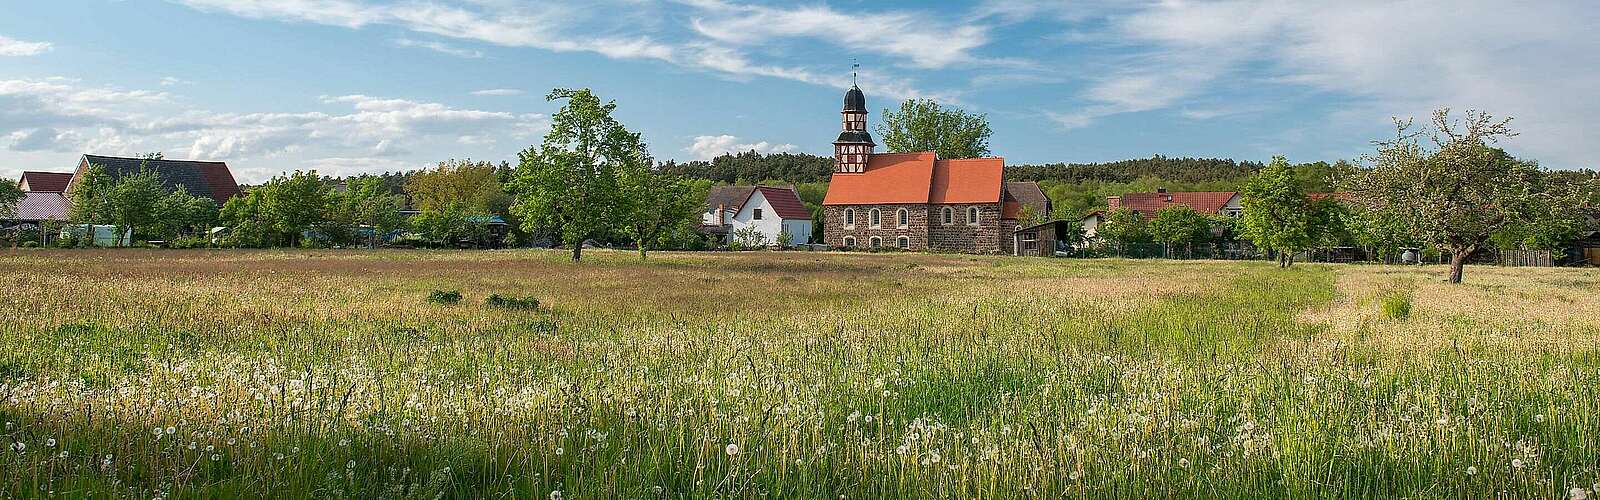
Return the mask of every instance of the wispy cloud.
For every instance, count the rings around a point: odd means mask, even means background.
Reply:
[[[524,94],[524,91],[517,89],[497,88],[499,89],[485,89],[471,92],[470,94],[476,96],[516,96]]]
[[[416,48],[422,48],[445,54],[463,58],[476,59],[484,57],[484,53],[478,50],[466,49],[439,42],[431,41],[425,41],[401,38],[393,40],[394,44],[401,47]]]
[[[741,142],[735,135],[704,135],[693,138],[693,142],[683,150],[696,159],[703,160],[709,160],[724,154],[754,151],[765,154],[786,152],[795,150],[797,146],[793,144],[773,144],[766,141],[750,142]]]
[[[0,35],[0,56],[34,56],[42,54],[51,50],[53,45],[47,42],[29,42],[15,39]]]

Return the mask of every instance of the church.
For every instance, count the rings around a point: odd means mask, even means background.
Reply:
[[[867,126],[866,97],[856,85],[845,93],[842,115],[843,129],[834,143],[835,165],[824,201],[824,243],[838,249],[878,249],[985,254],[1011,254],[1018,222],[1025,206],[1042,216],[1050,214],[1049,200],[1034,182],[1004,182],[1004,158],[942,159],[932,152],[879,153]]]

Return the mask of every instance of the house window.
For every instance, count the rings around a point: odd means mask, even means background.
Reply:
[[[851,236],[846,236],[843,240],[843,245],[848,248],[852,248],[856,247],[856,241],[855,237]]]
[[[974,206],[967,209],[967,216],[968,218],[967,223],[970,225],[977,225],[980,223],[979,218],[979,208]]]
[[[881,228],[881,211],[875,208],[870,210],[869,215],[869,226],[872,228]]]
[[[762,220],[763,216],[762,209],[757,208],[753,210],[753,220]]]
[[[874,249],[878,249],[882,248],[882,241],[881,237],[874,236],[869,239],[870,248]]]
[[[910,241],[909,237],[905,236],[900,236],[897,241],[897,245],[899,249],[906,250],[910,250]]]
[[[854,228],[855,224],[855,213],[853,208],[847,208],[844,212],[844,224],[846,228]]]
[[[941,223],[946,225],[953,224],[954,220],[954,212],[953,208],[949,207],[944,207],[942,210],[941,219]]]
[[[909,214],[907,209],[903,208],[897,210],[897,228],[907,228],[909,225]]]

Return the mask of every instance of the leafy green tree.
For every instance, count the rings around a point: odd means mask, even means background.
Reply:
[[[634,240],[641,260],[647,258],[648,249],[665,243],[664,239],[669,238],[680,230],[698,221],[698,217],[705,205],[706,191],[697,190],[695,185],[654,170],[650,166],[650,161],[625,164],[619,171],[618,187],[621,203],[620,221],[627,236]]]
[[[371,175],[363,175],[345,180],[345,191],[332,194],[330,218],[347,227],[364,226],[372,230],[367,243],[368,247],[376,247],[379,236],[404,226],[405,221],[400,211],[404,206],[405,200],[403,196],[390,192],[382,177]]]
[[[0,180],[0,219],[14,217],[18,204],[24,195],[21,190],[18,182],[6,180]]]
[[[1422,241],[1451,254],[1450,283],[1461,283],[1466,260],[1498,231],[1537,220],[1540,214],[1576,207],[1589,195],[1578,189],[1552,188],[1541,182],[1542,173],[1535,163],[1516,159],[1489,144],[1514,136],[1508,119],[1496,120],[1487,113],[1468,111],[1464,122],[1453,121],[1447,108],[1434,112],[1431,129],[1413,131],[1410,122],[1397,122],[1396,139],[1377,142],[1377,151],[1365,159],[1373,166],[1355,180],[1357,198],[1370,209],[1390,213]]]
[[[618,173],[650,162],[644,142],[639,134],[630,131],[612,116],[616,108],[616,102],[603,102],[589,90],[554,89],[546,98],[551,101],[566,99],[566,104],[553,116],[552,127],[541,146],[528,148],[519,155],[519,166],[511,185],[517,199],[512,211],[522,218],[526,230],[532,231],[543,229],[558,233],[564,242],[572,247],[572,261],[580,261],[583,242],[587,239],[601,237],[616,228],[620,216],[626,212],[626,206],[618,192]]]
[[[230,198],[223,206],[219,214],[219,221],[228,228],[228,246],[258,248],[278,245],[281,234],[276,231],[273,223],[262,208],[264,196],[263,192],[269,187],[261,186]]]
[[[1277,253],[1280,267],[1292,266],[1294,253],[1309,248],[1317,241],[1318,219],[1311,202],[1295,180],[1293,169],[1284,157],[1278,155],[1263,169],[1255,175],[1242,191],[1242,217],[1239,224],[1241,235],[1259,247]]]
[[[1116,248],[1118,256],[1126,256],[1129,247],[1148,241],[1147,223],[1144,218],[1130,209],[1123,207],[1107,213],[1104,219],[1096,228],[1096,236]]]
[[[1168,250],[1170,256],[1172,246],[1183,246],[1188,254],[1192,254],[1193,244],[1210,242],[1212,235],[1212,219],[1186,205],[1173,205],[1158,210],[1153,218],[1148,224],[1148,233],[1153,240],[1163,244]]]
[[[77,241],[80,246],[90,246],[94,244],[93,225],[108,224],[112,218],[112,192],[117,184],[101,165],[91,164],[78,176],[67,196],[70,201],[68,219],[75,224],[89,225],[89,229],[85,237]]]
[[[219,209],[213,198],[190,195],[185,187],[180,186],[157,200],[154,210],[155,216],[152,232],[162,238],[171,239],[203,233],[218,219]]]
[[[155,221],[157,204],[164,194],[161,182],[156,173],[146,168],[142,168],[138,173],[123,176],[116,181],[109,198],[110,222],[117,226],[116,242],[118,246],[124,245],[126,236]]]
[[[287,239],[289,246],[299,246],[303,233],[323,222],[328,204],[330,189],[314,171],[305,172],[296,170],[292,175],[275,177],[265,185],[257,189],[261,196],[259,208],[274,230]]]
[[[510,204],[510,197],[502,187],[499,168],[489,162],[474,162],[470,160],[450,160],[438,164],[437,168],[420,172],[412,176],[405,186],[405,191],[411,198],[414,207],[421,211],[441,209],[449,205],[456,205],[469,212],[500,215]]]
[[[990,154],[988,142],[992,133],[985,114],[970,114],[956,107],[944,107],[930,99],[911,99],[901,103],[900,110],[885,109],[879,128],[879,133],[886,147],[893,152],[935,151],[940,158],[952,159],[985,157]]]

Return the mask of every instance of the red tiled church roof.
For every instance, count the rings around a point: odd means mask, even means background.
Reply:
[[[1004,162],[1003,158],[988,158],[941,160],[932,152],[873,154],[869,159],[864,173],[835,173],[830,182],[823,205],[896,204],[997,203],[1001,201]]]
[[[784,219],[794,219],[807,220],[811,219],[811,214],[792,187],[756,186],[751,195],[755,192],[760,192],[772,207],[775,214]]]
[[[23,190],[33,192],[65,192],[68,184],[73,177],[73,173],[67,172],[55,172],[23,171],[20,183]]]

